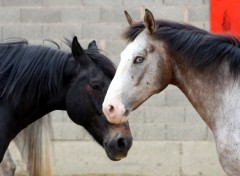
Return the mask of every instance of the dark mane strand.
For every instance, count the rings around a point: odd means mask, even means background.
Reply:
[[[230,68],[230,72],[234,75],[232,76],[237,76],[240,72],[240,40],[233,36],[228,36],[213,34],[198,28],[190,25],[173,22],[161,20],[156,20],[156,31],[152,35],[153,39],[162,40],[167,46],[169,53],[177,53],[182,54],[183,58],[188,59],[187,62],[196,68],[201,69],[211,65],[215,63],[218,64],[225,58],[229,58]],[[134,40],[140,32],[141,33],[145,28],[143,22],[140,22],[129,27],[124,33],[123,37],[130,42]]]
[[[49,39],[44,39],[43,41],[43,45],[45,42],[49,42],[55,45],[55,47],[56,45],[59,50],[60,48],[60,47],[58,43],[53,40]]]
[[[28,44],[28,41],[26,39],[18,38],[7,38],[9,39],[5,39],[1,41],[0,40],[0,45],[4,45],[15,44]]]

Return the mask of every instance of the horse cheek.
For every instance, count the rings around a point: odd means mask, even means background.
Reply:
[[[80,102],[81,102],[80,99],[80,95],[77,96],[77,94],[74,90],[73,88],[70,88],[66,95],[66,100],[65,98],[66,104],[66,109],[68,114],[72,121],[80,125],[82,125],[82,121],[81,116],[82,116],[84,111],[82,109]]]
[[[157,78],[155,79],[159,82],[155,84],[158,85],[159,89],[158,92],[160,92],[166,88],[171,82],[172,78],[172,67],[171,63],[169,59],[164,57],[160,57],[162,58],[158,61],[157,66],[158,64]]]

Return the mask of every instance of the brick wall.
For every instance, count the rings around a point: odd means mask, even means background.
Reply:
[[[56,150],[55,159],[56,161],[55,168],[57,175],[64,175],[90,173],[98,173],[119,174],[128,173],[134,175],[157,175],[177,175],[181,176],[186,175],[190,176],[195,175],[224,175],[218,163],[213,142],[211,133],[185,97],[175,86],[170,86],[159,94],[152,97],[137,110],[131,114],[130,123],[135,143],[129,157],[124,161],[114,165],[107,160],[104,153],[100,154],[104,161],[98,168],[105,166],[104,169],[92,170],[91,163],[98,164],[95,159],[96,151],[103,152],[93,141],[84,129],[72,123],[67,116],[66,112],[56,111],[52,113],[53,118],[54,138]],[[119,54],[124,48],[125,42],[121,40],[120,34],[127,25],[123,12],[125,9],[136,19],[142,19],[145,7],[150,9],[156,18],[160,18],[189,23],[209,31],[209,0],[0,0],[0,25],[1,39],[5,39],[11,37],[20,37],[28,39],[32,43],[42,43],[42,40],[46,38],[56,40],[63,48],[67,47],[60,41],[65,37],[71,38],[73,35],[77,35],[81,44],[86,47],[91,40],[95,39],[100,48],[106,51],[106,53],[114,62],[117,65],[119,61]],[[79,152],[84,151],[83,146],[87,147],[91,147],[92,151],[88,151],[88,156],[78,161],[79,158],[74,158],[74,151]],[[144,160],[140,162],[139,159],[145,149],[153,150],[153,153],[146,152],[144,156]],[[148,159],[156,157],[155,152],[160,155],[152,161],[150,167]],[[81,167],[79,167],[70,163],[79,163]],[[210,155],[204,155],[209,148]],[[148,165],[143,172],[143,165]],[[68,164],[62,161],[64,157]],[[132,162],[132,167],[127,164]],[[87,167],[91,170],[84,171]],[[71,148],[72,144],[76,148]],[[155,147],[158,146],[159,150]]]

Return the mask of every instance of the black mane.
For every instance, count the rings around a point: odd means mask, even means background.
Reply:
[[[187,62],[193,66],[200,69],[206,67],[215,63],[219,64],[224,58],[228,58],[230,63],[230,72],[236,77],[240,72],[240,41],[236,37],[213,34],[198,28],[190,25],[167,21],[161,20],[156,20],[156,31],[152,35],[153,39],[161,40],[166,44],[168,49],[170,53],[180,53],[184,58],[188,59]],[[139,22],[131,26],[127,29],[123,35],[125,39],[131,42],[145,29],[143,22]]]
[[[11,99],[14,106],[21,101],[21,99],[27,100],[25,102],[31,103],[33,101],[39,101],[40,96],[43,95],[48,96],[48,95],[61,92],[63,81],[63,70],[67,59],[71,57],[71,54],[64,51],[55,49],[48,47],[40,45],[28,45],[24,39],[23,41],[3,42],[0,45],[0,98],[6,98]]]

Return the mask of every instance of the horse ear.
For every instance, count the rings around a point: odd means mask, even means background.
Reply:
[[[129,25],[131,26],[132,25],[135,23],[135,20],[132,19],[130,15],[129,15],[127,11],[124,11],[125,15]]]
[[[154,18],[152,13],[147,9],[145,9],[144,22],[144,24],[150,35],[151,34],[155,31],[156,26]]]
[[[88,49],[97,50],[98,50],[98,48],[95,40],[94,40],[90,42],[88,46]]]
[[[87,62],[88,57],[85,52],[84,50],[79,43],[77,38],[75,35],[72,42],[72,48],[71,46],[72,52],[72,54],[75,59],[76,60],[81,64],[86,64]]]

